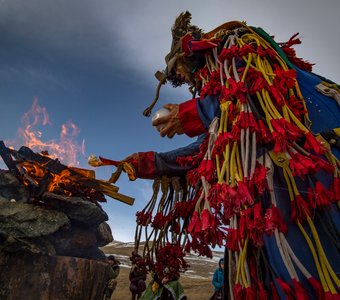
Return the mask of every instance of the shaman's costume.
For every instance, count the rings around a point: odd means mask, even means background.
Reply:
[[[167,67],[162,77],[158,75],[162,84],[173,77],[172,69],[178,60],[184,60],[186,67],[194,65],[196,84],[191,88],[198,97],[179,105],[179,116],[184,132],[189,136],[200,136],[197,141],[189,146],[166,153],[145,152],[139,154],[138,161],[131,162],[136,170],[136,176],[142,178],[156,178],[154,184],[154,195],[144,210],[137,213],[137,236],[137,242],[144,227],[148,243],[144,249],[145,263],[162,275],[164,265],[174,273],[184,271],[187,267],[182,249],[196,252],[201,255],[211,256],[211,247],[226,246],[229,256],[224,266],[228,269],[229,298],[237,299],[339,299],[340,245],[340,230],[339,205],[340,198],[339,143],[340,120],[339,107],[339,86],[311,72],[312,65],[297,58],[291,46],[300,42],[295,35],[289,42],[278,44],[260,28],[251,27],[241,22],[228,22],[206,34],[190,23],[190,15],[187,11],[177,19],[173,29],[174,40],[170,54],[166,57]],[[158,199],[159,189],[162,193]]]

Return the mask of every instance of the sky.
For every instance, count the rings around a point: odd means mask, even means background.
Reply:
[[[208,32],[223,23],[234,20],[245,21],[249,25],[263,28],[279,42],[287,41],[293,34],[299,32],[302,44],[295,47],[297,55],[315,64],[314,72],[340,83],[339,58],[340,40],[337,36],[340,28],[340,0],[256,0],[209,0],[173,0],[169,1],[155,0],[34,0],[27,1],[11,0],[0,0],[0,140],[6,141],[15,139],[18,129],[23,126],[23,116],[30,110],[35,99],[40,107],[45,109],[50,121],[39,128],[43,140],[58,140],[63,124],[75,124],[78,128],[75,139],[78,144],[83,146],[84,152],[78,156],[79,167],[88,168],[87,157],[93,154],[119,160],[135,152],[152,150],[159,152],[168,151],[185,145],[193,141],[184,136],[177,136],[172,139],[162,138],[152,126],[150,119],[141,114],[153,99],[157,83],[154,73],[165,68],[164,58],[171,46],[171,28],[176,17],[184,10],[192,12],[192,23]],[[109,223],[115,240],[127,242],[134,241],[135,213],[143,208],[151,196],[152,181],[139,179],[132,182],[128,180],[126,174],[122,174],[117,183],[120,193],[136,198],[134,205],[130,206],[110,198],[102,205],[109,217]],[[174,89],[169,85],[162,87],[159,101],[153,111],[167,103],[180,103],[191,98],[186,88]],[[108,179],[115,169],[111,167],[102,167],[96,170],[97,179]],[[4,164],[0,162],[0,168],[5,168]]]

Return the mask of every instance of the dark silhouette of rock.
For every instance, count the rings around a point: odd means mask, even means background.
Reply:
[[[48,256],[32,255],[25,253],[19,256],[7,255],[1,252],[0,257],[0,299],[5,300],[18,300],[22,299],[29,300],[102,300],[103,296],[103,291],[108,271],[108,267],[107,263],[98,261],[72,257],[58,256]]]
[[[99,226],[103,222],[108,220],[108,217],[104,210],[98,205],[87,200],[85,200],[79,197],[69,197],[62,195],[47,192],[42,195],[42,199],[47,207],[65,213],[69,219],[76,221],[80,223],[84,226],[93,228]]]
[[[33,254],[48,255],[55,255],[56,253],[55,249],[52,243],[51,243],[45,238],[20,238],[10,235],[3,240],[3,241],[0,245],[1,245],[0,249],[9,253],[16,255],[16,253],[21,253],[25,252]]]
[[[71,226],[71,227],[64,230],[60,230],[48,238],[51,243],[54,247],[57,255],[62,255],[73,256],[83,258],[93,259],[100,260],[105,260],[106,258],[104,254],[98,247],[98,242],[96,233],[95,229],[76,227]],[[111,234],[111,236],[110,243],[113,239]]]
[[[105,222],[102,222],[98,227],[96,233],[97,245],[98,247],[102,247],[112,242],[113,240],[113,238],[110,226]]]
[[[27,202],[27,201],[29,197],[29,192],[27,188],[19,182],[19,181],[10,171],[0,170],[0,200],[4,200],[8,199],[9,200],[13,199],[18,202]]]
[[[8,236],[10,235],[19,238],[32,238],[50,235],[62,227],[69,224],[69,218],[63,213],[58,211],[46,209],[40,206],[23,203],[13,202],[5,200],[0,200],[0,236]]]

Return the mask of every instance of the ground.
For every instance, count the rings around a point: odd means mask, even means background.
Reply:
[[[209,300],[213,292],[213,287],[211,283],[213,273],[217,265],[218,260],[224,254],[220,252],[214,252],[214,259],[209,259],[192,256],[188,257],[188,262],[191,266],[188,272],[181,276],[180,281],[183,287],[188,300]],[[115,242],[110,245],[102,248],[105,254],[113,254],[121,263],[121,270],[117,280],[118,282],[117,287],[110,300],[127,300],[131,299],[131,294],[129,290],[129,281],[128,277],[130,269],[130,263],[128,258],[130,255],[133,248],[131,244],[127,244]],[[147,283],[149,282],[151,276],[148,276]]]

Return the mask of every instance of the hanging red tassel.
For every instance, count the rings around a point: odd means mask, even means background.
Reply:
[[[221,93],[219,97],[220,102],[224,102],[231,101],[232,99],[232,94],[231,90],[224,85],[221,88]]]
[[[333,179],[332,192],[333,190],[332,196],[334,199],[334,201],[339,202],[340,200],[340,178],[337,177]]]
[[[247,287],[245,290],[245,299],[248,300],[252,300],[256,299],[256,294],[254,290],[254,287]]]
[[[259,285],[258,298],[260,300],[268,300],[268,293],[264,287],[263,282],[259,282],[259,283],[258,287]]]
[[[152,227],[156,229],[164,229],[165,224],[167,223],[169,218],[168,217],[163,215],[163,212],[157,212],[151,224]]]
[[[198,170],[198,168],[194,168],[194,169],[188,171],[187,176],[188,181],[191,186],[195,186],[197,183],[201,178],[201,176]]]
[[[295,33],[287,42],[282,43],[281,48],[290,47],[297,44],[301,44],[301,40],[298,38],[297,37],[299,34],[299,32]]]
[[[234,294],[234,299],[237,300],[244,300],[244,290],[241,284],[237,283],[237,285],[236,283],[233,290]]]
[[[325,294],[321,284],[316,278],[312,277],[308,278],[309,283],[311,284],[316,295],[318,300],[323,300],[325,296]]]
[[[220,211],[221,207],[221,205],[226,196],[227,191],[225,183],[221,184],[222,183],[217,183],[213,185],[212,186],[209,191],[208,198],[209,203],[211,207],[215,208],[216,210]]]
[[[285,234],[287,233],[287,226],[284,220],[280,211],[277,207],[273,206],[272,207],[267,209],[265,215],[265,229],[264,229],[267,234],[272,234],[276,228],[281,232]]]
[[[201,162],[198,170],[201,176],[205,176],[207,161],[205,158],[204,160],[201,161],[203,162]]]
[[[332,164],[320,157],[312,154],[308,154],[310,155],[308,157],[314,162],[316,166],[315,171],[323,170],[324,171],[327,173],[331,173],[330,174],[334,172],[334,167]]]
[[[273,85],[269,86],[269,91],[272,97],[275,99],[277,106],[282,107],[285,103],[285,101],[282,95],[277,88]]]
[[[207,181],[211,183],[214,177],[215,169],[215,167],[213,161],[210,159],[208,159],[206,163],[205,177]]]
[[[274,72],[276,75],[274,78],[273,83],[274,85],[277,89],[282,95],[286,95],[288,91],[289,88],[293,88],[295,86],[296,80],[296,71],[293,69],[285,71],[280,67],[276,65],[273,67],[275,68]]]
[[[287,147],[287,133],[281,121],[283,119],[272,119],[270,121],[274,131],[272,133],[273,139],[275,143],[273,151],[276,153],[285,151]]]
[[[232,58],[236,56],[239,50],[239,48],[237,46],[233,45],[229,48],[223,48],[221,52],[218,57],[221,62],[222,62],[227,59],[227,60],[231,60]]]
[[[253,225],[248,223],[247,212],[250,208],[244,210],[242,210],[240,214],[238,229],[240,237],[241,241],[242,240],[247,236],[247,233],[248,229]]]
[[[201,221],[201,226],[203,227],[201,227],[203,231],[209,229],[211,226],[211,214],[209,210],[207,209],[203,209],[203,210],[200,217]]]
[[[289,160],[289,166],[292,171],[293,176],[298,176],[302,178],[304,178],[305,175],[309,173],[307,168],[303,165],[301,161],[294,158],[293,158]]]
[[[320,170],[320,168],[318,165],[317,160],[319,160],[319,158],[316,160],[309,156],[306,156],[298,152],[296,152],[290,151],[290,155],[291,155],[293,160],[301,165],[304,170],[301,170],[302,174],[314,173]],[[295,175],[293,169],[293,175]]]
[[[257,247],[261,247],[263,244],[263,234],[265,227],[265,220],[263,217],[263,213],[262,206],[261,202],[257,203],[253,206],[253,228],[249,227],[250,231],[250,236],[254,245]]]
[[[226,230],[228,231],[227,239],[227,248],[230,250],[235,251],[239,251],[239,244],[240,236],[238,231],[239,230],[230,228]]]
[[[236,141],[240,140],[241,128],[238,124],[235,124],[232,128],[231,132],[228,135],[228,139],[229,137],[232,141]]]
[[[286,103],[289,108],[297,118],[301,121],[303,114],[304,116],[307,112],[303,104],[303,100],[296,98],[296,96],[295,95],[291,95]]]
[[[322,155],[328,151],[328,149],[322,145],[321,144],[315,137],[311,132],[309,132],[305,134],[306,140],[304,145],[305,149],[306,149],[309,151],[313,150],[317,155]]]
[[[253,95],[265,88],[268,89],[268,84],[264,77],[263,77],[262,73],[253,69],[249,69],[248,74],[248,82],[250,83],[249,92],[250,95]]]
[[[315,193],[316,203],[318,207],[324,207],[330,205],[332,202],[332,196],[330,192],[323,186],[321,182],[317,181],[315,187]]]
[[[280,296],[279,295],[276,287],[274,283],[275,282],[271,282],[270,284],[271,286],[271,290],[272,300],[280,300]]]
[[[248,114],[246,112],[242,111],[241,111],[238,118],[236,125],[241,126],[239,127],[245,129],[249,127]]]
[[[266,179],[266,175],[267,171],[263,164],[257,163],[256,166],[254,174],[252,178],[252,181],[255,185],[256,186],[258,195],[262,195],[264,191],[268,188],[267,180]]]
[[[255,51],[254,47],[253,46],[248,44],[244,44],[243,46],[238,49],[238,56],[241,57],[246,56],[250,53],[254,53]]]
[[[201,223],[199,213],[196,211],[194,211],[188,227],[188,231],[189,233],[198,232],[201,230]]]
[[[239,181],[237,183],[237,193],[236,198],[237,196],[237,202],[238,200],[240,204],[245,205],[252,205],[254,204],[254,200],[248,189],[246,182],[245,182],[246,179],[243,180],[245,181]]]
[[[292,48],[292,46],[297,44],[301,44],[301,40],[299,38],[295,38],[297,37],[299,33],[297,33],[292,36],[288,42],[282,44],[281,47],[284,52],[289,60],[290,61],[295,65],[301,69],[307,71],[311,72],[314,64],[310,63],[307,61],[302,60],[302,59],[297,57],[295,49]]]
[[[249,127],[251,132],[256,132],[258,133],[259,131],[259,127],[256,119],[253,113],[251,112],[248,113]]]
[[[338,294],[333,294],[330,292],[326,292],[325,294],[325,298],[323,299],[328,300],[338,300],[340,299],[340,295],[337,293]]]
[[[219,133],[215,141],[215,142],[212,155],[213,155],[213,158],[217,154],[221,155],[225,149],[229,141],[228,136],[226,132],[222,132],[224,133]]]
[[[309,300],[310,298],[307,292],[303,287],[301,283],[295,279],[291,280],[293,281],[294,290],[296,295],[296,300]]]
[[[267,126],[263,121],[264,120],[259,120],[258,122],[260,135],[261,139],[264,143],[269,143],[273,138]]]
[[[142,211],[138,211],[136,214],[136,220],[137,224],[144,226],[146,226],[151,222],[152,214],[151,212],[146,212],[144,208]]]
[[[291,201],[291,219],[297,221],[301,222],[306,220],[307,216],[309,216],[311,215],[310,211],[310,207],[309,207],[307,202],[305,201],[301,195],[296,195],[295,198],[295,200]]]
[[[290,284],[288,284],[279,278],[276,278],[277,281],[286,297],[287,300],[296,300],[295,295],[293,291],[289,285]]]

